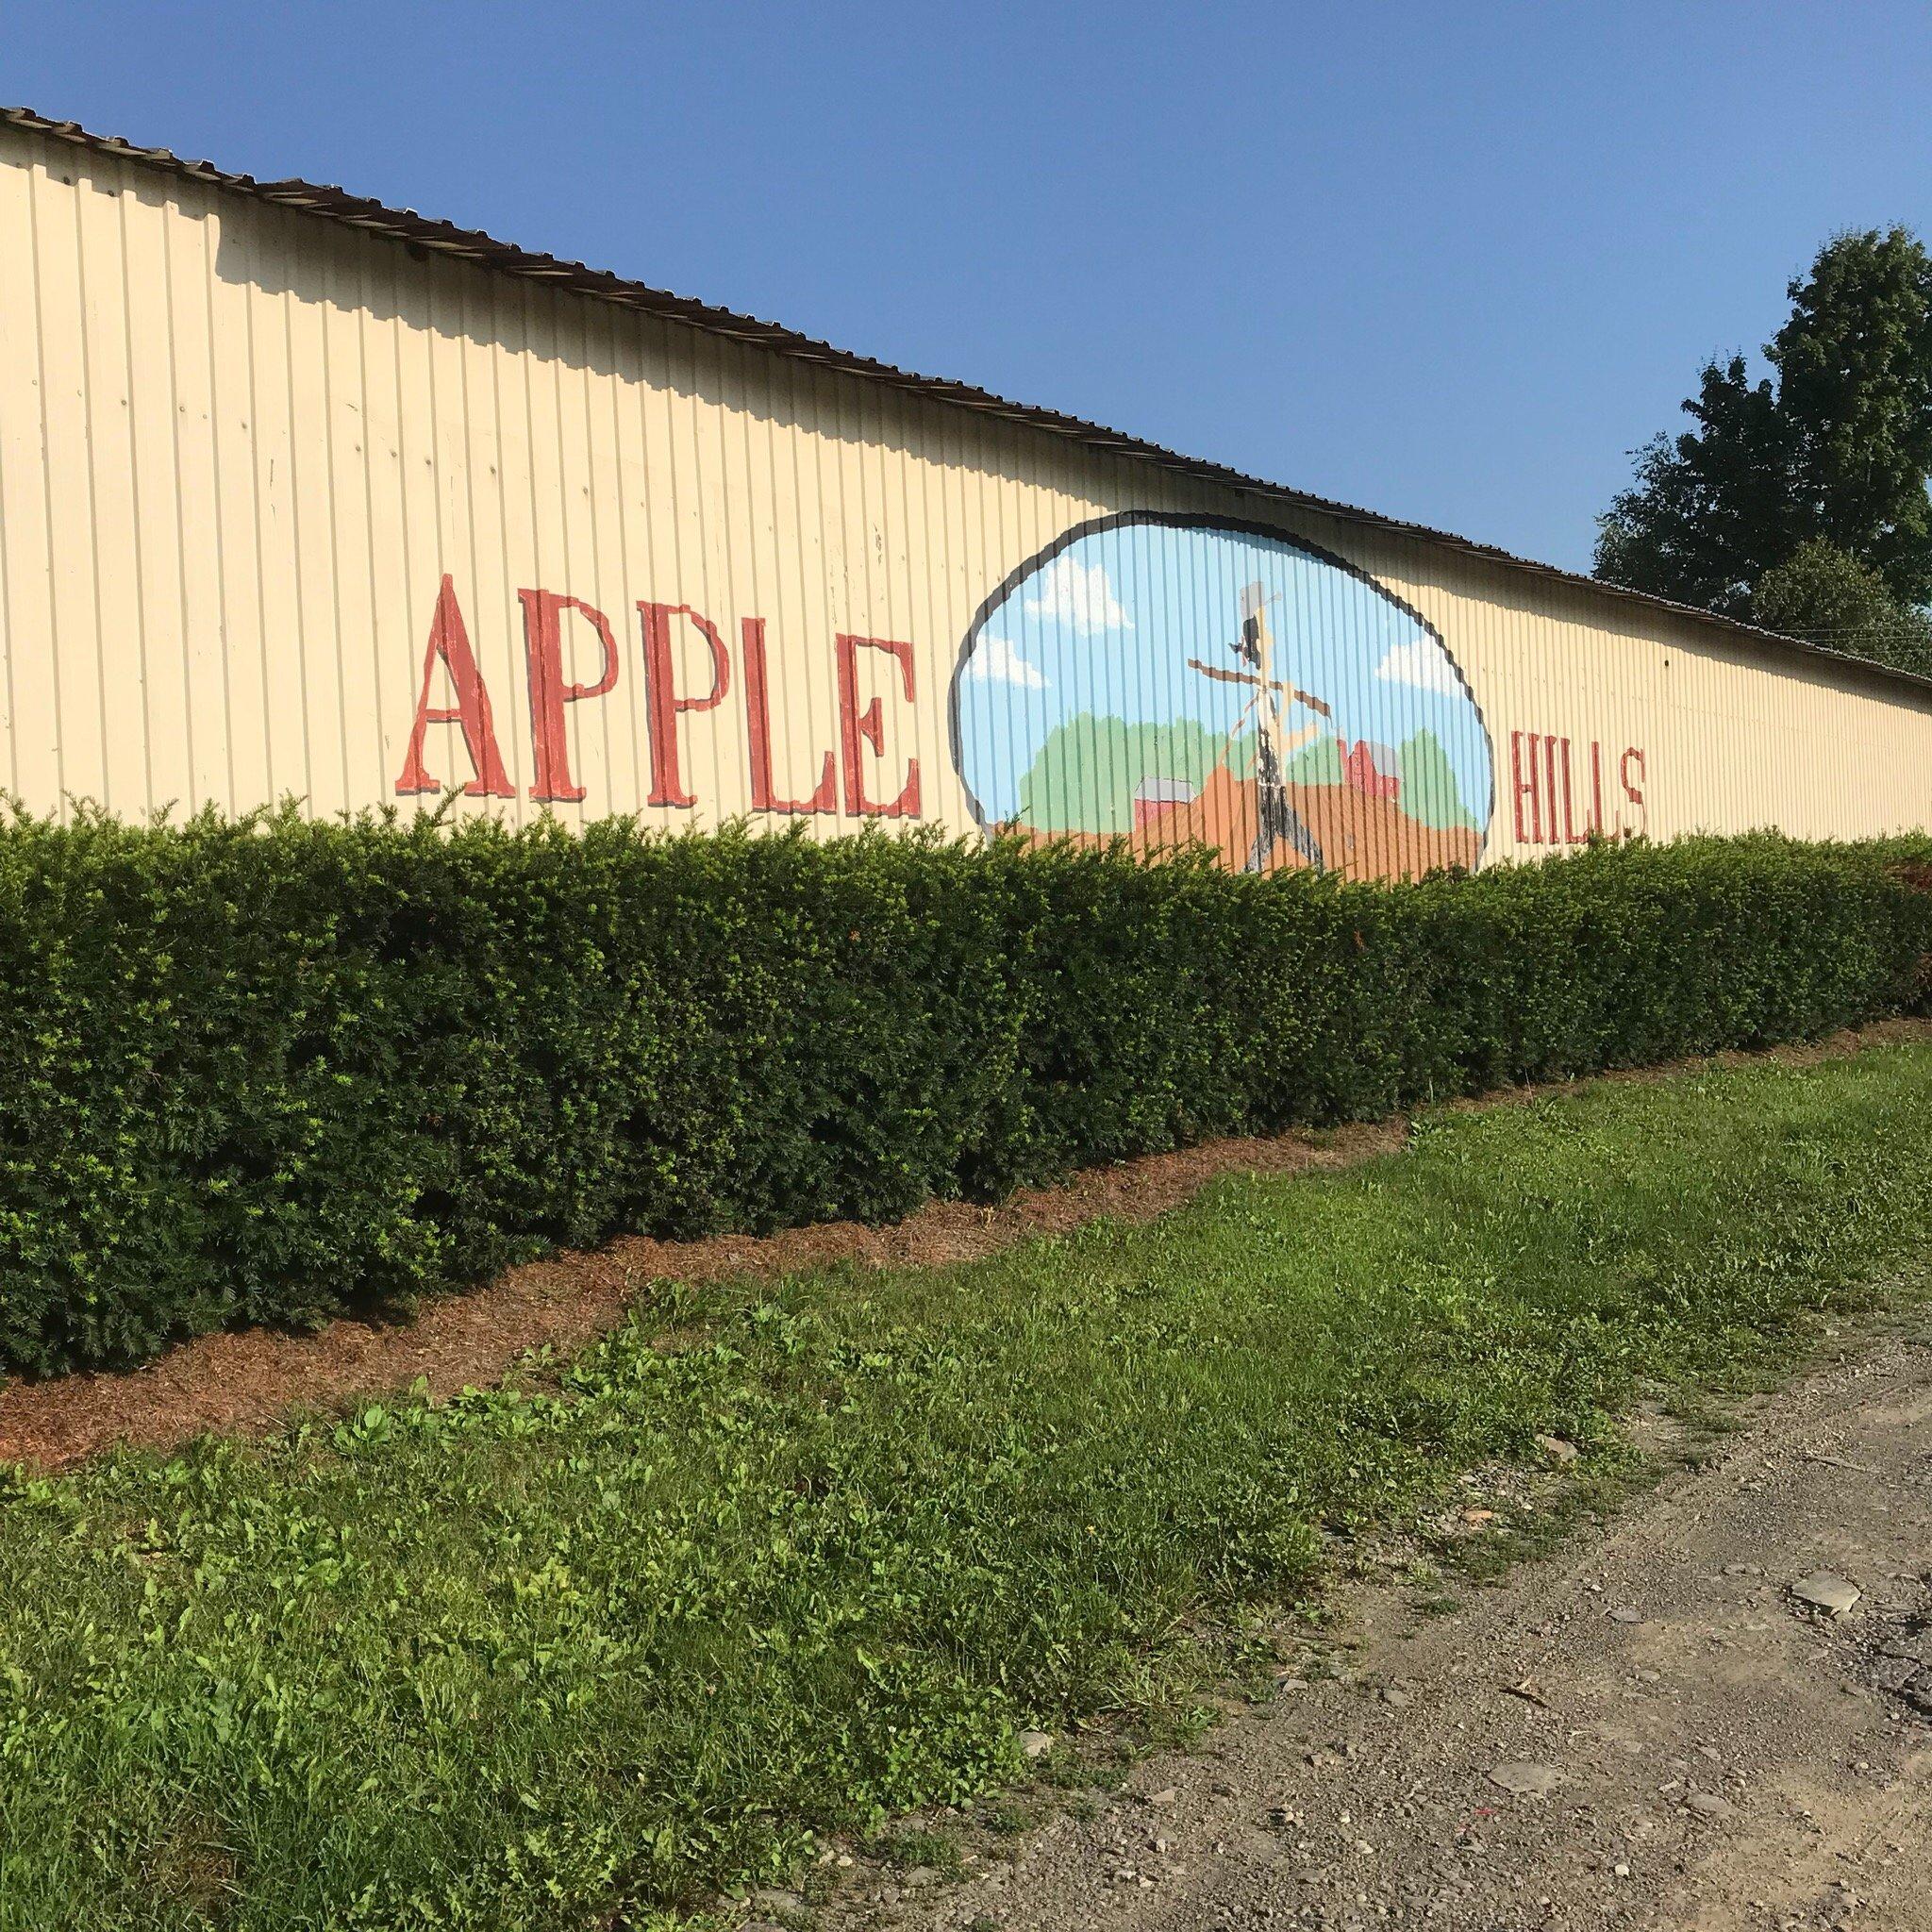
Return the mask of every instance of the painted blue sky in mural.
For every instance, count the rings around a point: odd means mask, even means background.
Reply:
[[[1243,591],[1257,581],[1267,601],[1276,676],[1329,704],[1328,737],[1396,748],[1423,729],[1440,741],[1470,819],[1486,827],[1491,807],[1491,753],[1478,709],[1442,644],[1418,618],[1367,578],[1283,540],[1210,525],[1136,521],[1098,525],[1026,569],[974,627],[957,683],[960,773],[987,823],[1010,822],[1018,809],[1023,781],[1052,732],[1084,713],[1137,724],[1190,720],[1221,739],[1235,730],[1252,691],[1191,669],[1190,658],[1240,673]]]

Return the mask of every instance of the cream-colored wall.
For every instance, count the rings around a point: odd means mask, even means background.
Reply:
[[[1491,732],[1497,783],[1487,858],[1512,853],[1511,733],[1569,739],[1576,768],[1641,747],[1647,831],[1777,824],[1801,835],[1853,835],[1932,824],[1932,696],[1357,523],[1306,513],[866,379],[425,252],[33,134],[0,128],[0,786],[42,810],[89,797],[130,817],[165,805],[237,811],[292,793],[319,814],[396,799],[441,580],[450,577],[490,698],[514,799],[468,801],[461,808],[532,815],[532,724],[520,589],[561,591],[608,613],[620,650],[615,689],[565,708],[573,774],[587,794],[564,817],[639,811],[651,824],[715,823],[750,804],[740,620],[766,622],[777,792],[800,799],[841,738],[834,639],[843,631],[911,645],[916,696],[904,704],[885,653],[860,651],[861,704],[880,694],[884,751],[860,747],[872,795],[890,799],[917,758],[925,820],[967,830],[972,815],[950,757],[947,695],[962,641],[988,593],[1072,525],[1114,512],[1153,509],[1261,522],[1335,552],[1431,622],[1468,678]],[[688,605],[715,620],[733,658],[731,698],[679,726],[692,810],[653,809],[638,604]],[[452,788],[472,774],[457,724],[426,730],[427,769]],[[593,682],[601,656],[589,625],[566,613],[566,679]],[[706,668],[697,632],[679,627],[679,675],[688,687]],[[842,801],[815,829],[850,829]],[[429,702],[451,701],[440,669]]]
[[[1805,838],[1848,837],[1932,826],[1932,692],[1868,672],[1594,593],[1589,589],[1457,556],[1421,542],[1303,517],[1303,534],[1339,549],[1428,617],[1450,644],[1483,706],[1495,747],[1497,795],[1489,858],[1508,856],[1515,843],[1509,790],[1510,733],[1517,730],[1645,751],[1645,831],[1652,837],[1774,826]]]

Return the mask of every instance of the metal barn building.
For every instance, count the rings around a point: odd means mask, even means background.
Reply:
[[[317,814],[387,804],[574,819],[625,813],[657,826],[802,818],[829,835],[876,818],[1158,847],[1198,838],[1247,869],[1309,865],[1363,876],[1540,855],[1591,837],[1773,826],[1812,838],[1932,827],[1932,685],[1176,455],[1089,424],[857,358],[782,329],[317,186],[254,181],[13,110],[0,111],[0,786],[38,811],[243,810],[292,795]]]

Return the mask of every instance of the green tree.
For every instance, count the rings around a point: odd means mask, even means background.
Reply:
[[[1788,551],[1791,514],[1791,466],[1788,426],[1770,381],[1750,382],[1742,356],[1722,365],[1708,363],[1701,374],[1698,394],[1682,405],[1698,426],[1673,439],[1659,434],[1637,453],[1637,480],[1600,520],[1594,574],[1605,580],[1730,616],[1746,616],[1753,586],[1763,570]]]
[[[1637,453],[1635,480],[1601,519],[1595,570],[1601,578],[1732,616],[1750,616],[1757,581],[1808,541],[1819,540],[1878,573],[1896,606],[1910,608],[1932,596],[1932,509],[1925,485],[1932,469],[1932,257],[1907,229],[1840,234],[1820,251],[1807,276],[1788,285],[1792,312],[1764,351],[1774,376],[1752,381],[1742,356],[1704,367],[1697,394],[1684,405],[1695,426],[1673,439],[1659,435]]]
[[[1793,538],[1821,537],[1880,572],[1895,599],[1913,606],[1932,597],[1932,506],[1925,484],[1932,468],[1932,259],[1915,236],[1898,227],[1839,236],[1821,252],[1807,281],[1790,285],[1793,312],[1766,352],[1778,373],[1779,409],[1789,427],[1794,506],[1802,524]]]
[[[1932,674],[1932,623],[1924,612],[1900,605],[1879,571],[1820,539],[1808,539],[1787,560],[1763,573],[1753,594],[1751,618],[1766,628],[1907,670]]]

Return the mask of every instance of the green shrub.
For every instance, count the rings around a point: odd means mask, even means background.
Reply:
[[[1208,865],[881,838],[643,837],[624,821],[589,827],[307,823],[293,814],[136,828],[91,813],[63,827],[23,816],[0,830],[0,1361],[31,1372],[148,1357],[170,1338],[237,1321],[310,1323],[475,1281],[518,1256],[629,1229],[676,1235],[903,1214],[933,1195],[989,1196],[1087,1164],[1222,1134],[1362,1117],[1485,1086],[1788,1039],[1932,1004],[1931,844],[1807,845],[1767,836],[1584,851],[1559,862],[1393,886],[1228,875]]]

